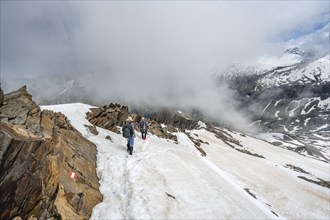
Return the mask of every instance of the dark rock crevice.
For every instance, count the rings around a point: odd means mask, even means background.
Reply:
[[[326,181],[322,179],[318,178],[318,181],[307,178],[303,176],[298,176],[298,178],[305,180],[305,181],[313,183],[323,187],[329,188],[330,190],[330,181]]]

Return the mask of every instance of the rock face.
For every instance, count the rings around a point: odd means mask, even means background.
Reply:
[[[1,116],[0,131],[0,219],[12,219],[18,216],[25,220],[34,216],[39,219],[53,218],[58,219],[88,219],[91,215],[93,207],[101,201],[102,197],[99,191],[99,185],[95,170],[96,158],[96,146],[84,138],[78,131],[73,128],[64,115],[48,111],[42,111],[33,101],[30,95],[23,86],[20,90],[4,95],[5,104],[0,109]],[[70,177],[70,171],[77,174],[76,180]]]
[[[169,111],[163,111],[159,113],[153,113],[150,118],[159,123],[170,125],[181,130],[185,130],[186,129],[191,130],[197,127],[197,122],[193,120],[192,120],[185,116],[181,114],[176,114],[172,113]]]

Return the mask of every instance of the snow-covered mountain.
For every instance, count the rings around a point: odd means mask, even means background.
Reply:
[[[317,36],[324,45],[324,39],[329,39],[326,30],[329,30],[329,24],[312,36],[306,36],[293,42],[287,43],[292,46],[287,49],[282,57],[277,58],[271,57],[260,59],[258,64],[259,70],[250,72],[251,68],[241,70],[232,72],[227,77],[225,72],[218,80],[227,81],[232,89],[236,91],[236,97],[240,102],[242,111],[252,116],[253,123],[250,125],[261,127],[266,134],[259,134],[258,137],[271,142],[277,145],[314,158],[329,161],[330,157],[329,153],[330,131],[330,60],[329,51],[325,49],[323,52],[305,49],[307,42]],[[272,66],[275,64],[279,66]]]
[[[177,142],[149,134],[147,140],[143,142],[138,131],[135,140],[135,149],[132,156],[127,155],[126,148],[126,140],[119,134],[97,127],[98,134],[94,134],[84,125],[91,125],[85,116],[92,106],[79,103],[49,106],[43,106],[42,108],[64,113],[75,128],[89,140],[97,145],[97,173],[100,180],[100,190],[103,196],[103,201],[94,208],[91,219],[281,219],[285,218],[294,219],[328,219],[330,214],[329,203],[330,199],[329,190],[330,186],[329,163],[306,157],[285,149],[279,148],[267,142],[236,132],[214,127],[209,127],[199,121],[199,128],[182,132],[171,132],[177,136]]]
[[[311,62],[303,62],[305,61],[294,63],[295,64],[279,67],[278,67],[268,72],[264,73],[258,82],[258,85],[265,88],[277,87],[287,85],[302,85],[311,84],[315,85],[324,84],[330,81],[330,76],[329,72],[330,66],[329,60],[330,60],[329,54],[325,55],[327,56],[322,57]]]

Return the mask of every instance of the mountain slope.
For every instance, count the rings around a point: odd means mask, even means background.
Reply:
[[[74,127],[97,146],[97,173],[100,180],[100,190],[103,195],[103,202],[96,206],[93,211],[92,219],[106,218],[127,219],[222,219],[226,218],[265,219],[275,218],[306,219],[326,219],[330,216],[329,203],[330,199],[329,190],[329,164],[302,156],[290,151],[272,145],[263,141],[238,133],[216,128],[203,128],[196,130],[174,133],[178,138],[178,144],[172,141],[149,135],[147,141],[143,142],[138,132],[135,141],[135,151],[132,156],[127,157],[126,148],[126,140],[119,134],[97,127],[98,135],[92,134],[83,124],[90,125],[86,118],[86,114],[92,106],[81,104],[65,104],[67,105],[45,106],[41,108],[61,112],[66,115]],[[202,156],[195,146],[196,139],[201,141],[200,147],[204,150],[206,157]],[[105,139],[109,135],[111,140]]]
[[[311,53],[305,53],[297,62],[286,66],[279,66],[269,71],[262,73],[257,73],[233,75],[227,80],[236,93],[236,97],[240,102],[242,112],[250,114],[253,122],[251,125],[261,128],[266,134],[257,135],[261,138],[284,148],[289,149],[306,156],[329,162],[330,160],[329,148],[330,134],[329,118],[330,112],[330,58],[328,54],[317,57]],[[296,47],[291,52],[302,54]]]
[[[320,84],[325,83],[330,81],[329,68],[329,54],[325,56],[310,62],[302,61],[304,62],[298,62],[291,65],[280,67],[275,68],[275,69],[264,74],[258,82],[259,86],[264,88],[268,88],[276,86],[281,86],[291,84],[300,85],[313,83],[314,84]]]

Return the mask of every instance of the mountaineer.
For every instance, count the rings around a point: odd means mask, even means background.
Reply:
[[[133,121],[132,117],[129,116],[125,122],[125,123],[122,129],[123,137],[127,138],[127,151],[131,156],[132,154],[134,145],[134,141],[135,133],[133,126]]]

